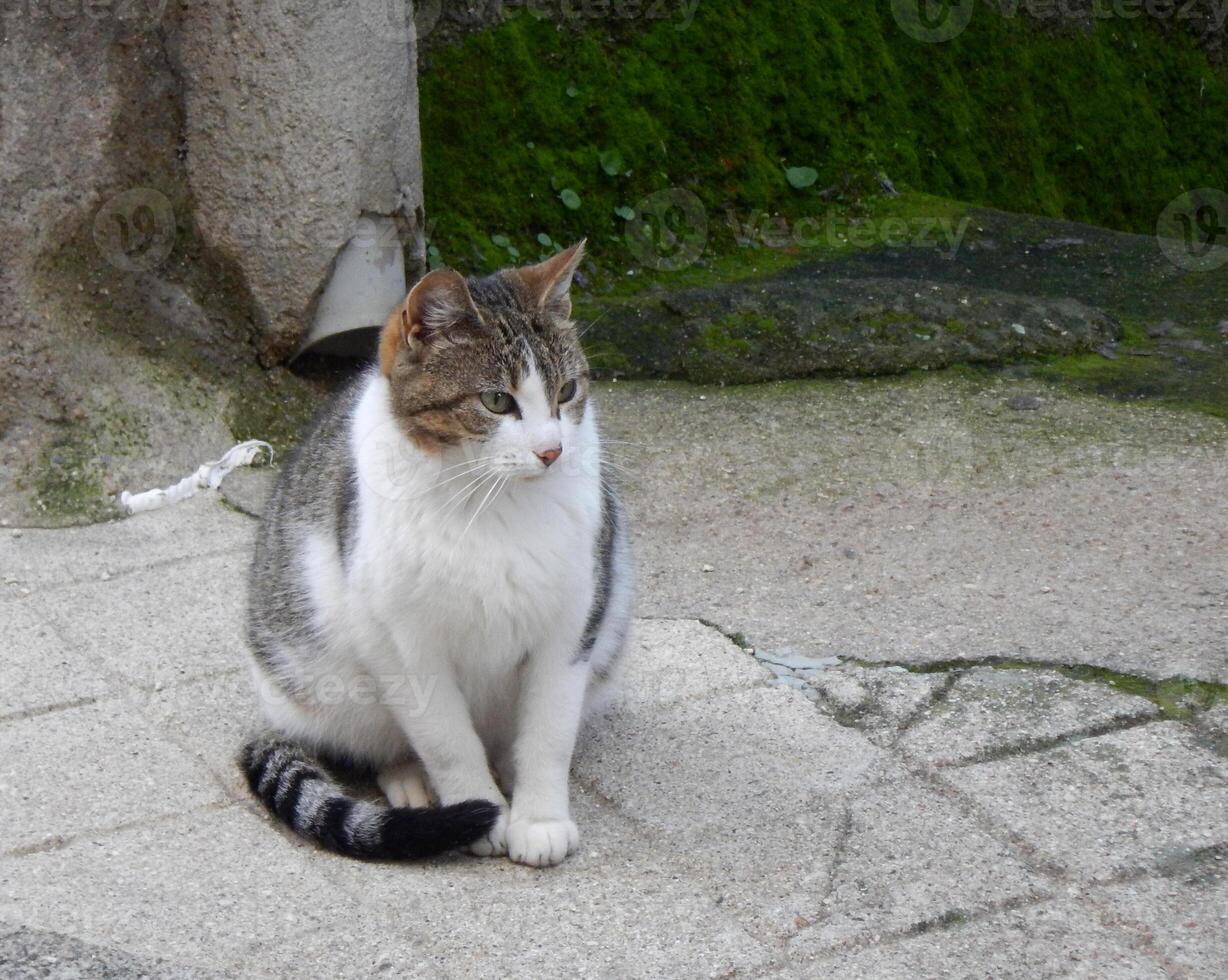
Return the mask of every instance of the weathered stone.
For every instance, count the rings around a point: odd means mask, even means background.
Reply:
[[[627,301],[608,303],[589,334],[592,345],[617,352],[604,360],[614,373],[680,378],[707,383],[741,383],[800,377],[831,371],[852,374],[880,374],[966,362],[998,362],[1026,354],[1065,353],[1096,348],[1120,335],[1120,324],[1102,312],[1071,299],[1041,299],[975,287],[886,278],[844,279],[800,268],[776,277],[736,282],[666,294],[650,292]]]
[[[1071,900],[1030,906],[964,922],[956,916],[948,928],[937,928],[893,941],[807,959],[796,957],[797,975],[838,977],[842,980],[880,980],[891,977],[919,977],[949,980],[1035,980],[1040,977],[1117,978],[1124,980],[1164,980],[1171,976],[1144,951],[1134,947],[1131,937],[1100,922],[1081,902]]]
[[[1218,858],[1208,857],[1203,866],[1189,869],[1189,875],[1137,880],[1107,888],[1087,897],[1100,909],[1100,918],[1124,933],[1133,935],[1139,948],[1152,950],[1171,976],[1214,977],[1221,976],[1228,961],[1228,857],[1222,854]]]
[[[1046,744],[1075,734],[1097,732],[1111,726],[1155,717],[1159,709],[1145,698],[1120,692],[1105,684],[1075,681],[1055,671],[980,667],[959,675],[947,695],[906,732],[899,743],[909,755],[940,766],[973,760],[1026,747]]]
[[[1173,862],[1193,851],[1228,843],[1228,780],[1222,759],[1201,745],[1194,734],[1177,722],[1157,722],[1122,732],[1087,739],[1042,753],[1018,756],[949,771],[945,778],[975,800],[991,818],[1036,848],[1047,861],[1093,881]]]
[[[933,700],[948,682],[948,677],[938,673],[916,673],[888,668],[867,668],[852,664],[846,664],[836,669],[815,674],[807,681],[821,696],[822,700],[841,720],[865,729],[876,743],[893,740],[901,729]]]
[[[1012,901],[1028,900],[1047,893],[1048,884],[1005,845],[985,832],[974,816],[957,802],[909,776],[896,773],[851,796],[841,817],[841,836],[828,870],[828,879],[819,904],[811,906],[803,915],[807,922],[790,945],[791,956],[804,956],[854,941],[864,941],[879,935],[897,934],[936,920],[965,916]]]
[[[421,263],[422,190],[419,154],[414,20],[394,18],[395,5],[365,2],[330,4],[293,0],[267,4],[230,1],[185,6],[175,48],[183,72],[188,174],[201,234],[210,245],[235,259],[242,269],[271,358],[290,355],[309,325],[308,317],[337,255],[353,235],[364,233],[356,224],[365,215],[395,216],[413,238],[416,260]],[[399,240],[388,241],[388,261],[403,262]]]
[[[0,846],[0,851],[55,845],[60,840],[151,817],[172,814],[222,800],[219,790],[204,779],[198,763],[160,736],[124,699],[114,699],[0,724]]]

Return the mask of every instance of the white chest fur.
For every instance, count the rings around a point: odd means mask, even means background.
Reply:
[[[358,532],[348,578],[355,601],[398,639],[399,656],[443,656],[461,676],[506,675],[530,650],[578,640],[592,598],[595,546],[602,507],[598,467],[585,465],[585,456],[596,458],[597,431],[590,417],[578,428],[576,444],[567,448],[577,462],[552,469],[535,478],[473,483],[466,462],[436,458],[418,450],[403,436],[388,408],[386,382],[376,377],[358,404],[353,429],[358,479]]]

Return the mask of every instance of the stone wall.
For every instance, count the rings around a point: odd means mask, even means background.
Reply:
[[[245,398],[266,382],[254,365],[282,363],[297,350],[338,253],[371,216],[392,216],[398,233],[388,244],[390,260],[404,263],[411,277],[422,267],[422,197],[418,134],[416,36],[408,5],[360,0],[10,0],[0,15],[0,362],[0,485],[33,477],[48,446],[73,443],[106,485],[124,475],[113,464],[130,441],[132,455],[159,458],[159,421],[173,416],[189,434],[209,425],[192,423],[182,392],[204,377],[205,388],[240,387]],[[123,397],[124,439],[100,428],[111,407],[102,396]],[[215,398],[192,409],[216,426],[230,401]]]

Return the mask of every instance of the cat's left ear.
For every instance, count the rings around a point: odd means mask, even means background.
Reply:
[[[582,240],[539,264],[518,268],[516,273],[528,289],[531,301],[538,310],[549,313],[563,320],[569,319],[571,314],[570,288],[575,271],[583,257],[586,240]]]

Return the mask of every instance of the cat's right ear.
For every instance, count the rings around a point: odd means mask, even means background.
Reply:
[[[379,348],[380,371],[389,378],[401,350],[416,355],[427,345],[447,336],[452,329],[463,324],[480,324],[481,320],[464,279],[459,273],[449,269],[441,269],[427,273],[411,290],[406,298],[390,314],[381,333]]]

